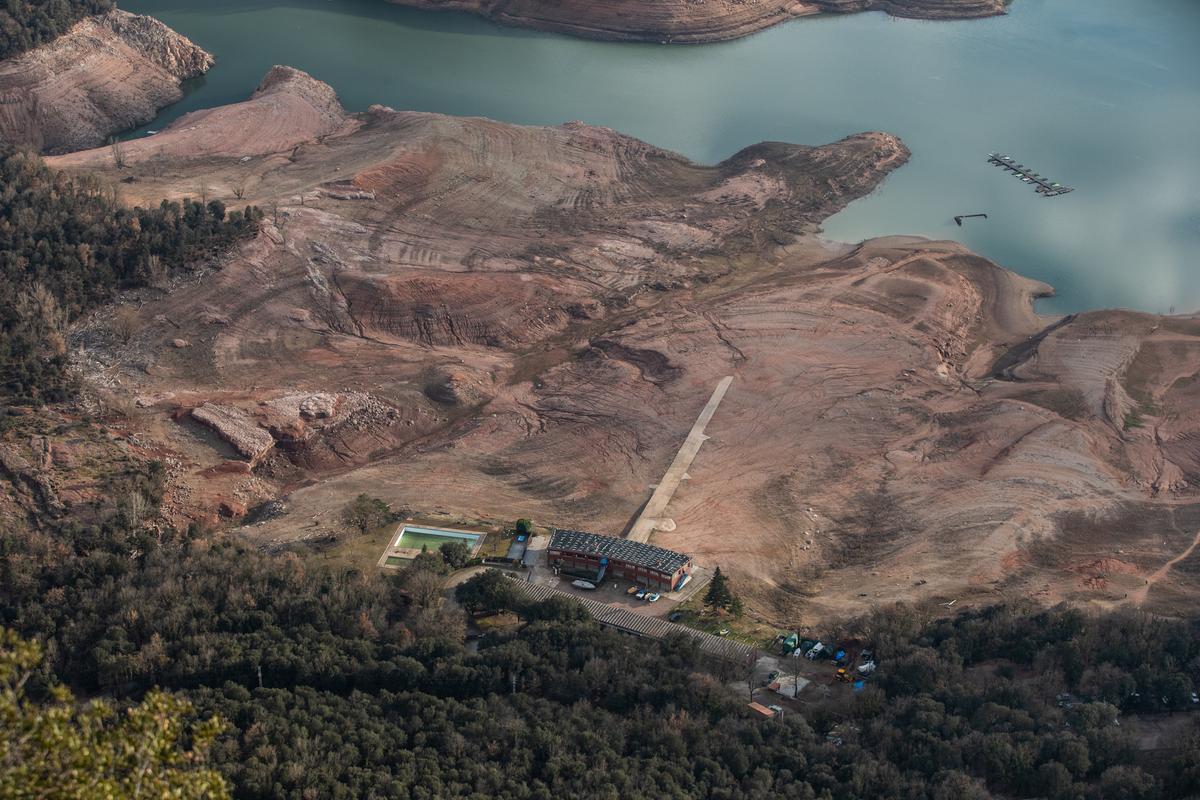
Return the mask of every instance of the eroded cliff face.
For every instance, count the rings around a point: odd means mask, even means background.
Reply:
[[[594,39],[686,43],[699,43],[735,39],[791,19],[825,12],[842,13],[879,10],[898,16],[935,19],[973,18],[1004,13],[1006,0],[388,0],[398,4],[433,10],[456,10],[473,12],[503,24],[565,33]]]
[[[181,82],[205,73],[213,64],[213,57],[154,18],[116,10],[78,22],[69,32],[50,43],[0,64],[0,139],[49,152],[62,152],[99,146],[113,134],[151,121],[159,109],[182,98]]]

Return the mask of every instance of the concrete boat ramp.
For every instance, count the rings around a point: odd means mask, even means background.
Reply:
[[[688,477],[687,472],[704,442],[709,438],[704,432],[733,381],[733,376],[726,376],[719,382],[669,467],[640,514],[624,538],[644,543],[648,541],[654,530],[661,527],[668,530],[673,528],[673,522],[662,517],[681,482]]]

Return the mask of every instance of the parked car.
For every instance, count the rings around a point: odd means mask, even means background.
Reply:
[[[632,584],[627,590],[627,594],[634,595],[638,591],[638,587]]]
[[[580,579],[578,580],[574,580],[571,585],[577,588],[588,590],[595,590],[597,587],[591,582]]]
[[[647,589],[643,588],[637,588],[635,595],[638,599],[644,599],[647,594]]]
[[[669,622],[676,622],[683,617],[683,613],[679,611],[673,611],[668,617]]]
[[[781,715],[784,711],[783,707],[776,705],[770,705],[766,706],[777,715]]]
[[[652,603],[656,602],[660,599],[661,595],[656,592],[645,595],[645,601]]]

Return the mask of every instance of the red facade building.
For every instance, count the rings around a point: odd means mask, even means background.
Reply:
[[[693,562],[690,556],[645,543],[573,530],[554,529],[548,549],[548,562],[556,568],[596,580],[611,576],[625,579],[644,586],[662,591],[670,591],[680,586],[693,570]]]

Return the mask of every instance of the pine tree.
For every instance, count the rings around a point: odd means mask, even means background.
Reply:
[[[718,565],[714,573],[704,598],[704,605],[714,610],[727,608],[733,602],[733,597],[727,583],[727,579]]]

